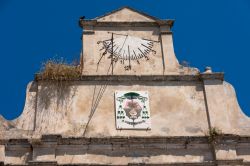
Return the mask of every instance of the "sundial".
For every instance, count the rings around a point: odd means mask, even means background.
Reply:
[[[140,64],[140,60],[144,60],[148,61],[151,57],[149,56],[157,54],[155,53],[157,52],[153,49],[155,44],[160,42],[148,39],[130,35],[126,34],[120,34],[108,32],[110,34],[110,38],[103,40],[97,42],[98,45],[101,45],[101,50],[100,48],[101,53],[100,60],[99,58],[98,64],[99,64],[103,57],[107,54],[109,54],[109,58],[115,62],[120,61],[120,63],[124,65],[124,69],[127,70],[131,70],[132,66],[130,61],[136,61],[138,65]]]

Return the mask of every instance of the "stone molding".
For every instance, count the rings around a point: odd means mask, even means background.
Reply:
[[[51,135],[42,135],[41,138],[36,138],[38,139],[33,138],[25,139],[16,139],[0,140],[0,145],[29,145],[27,144],[34,145],[40,145],[50,143],[55,143],[58,145],[79,145],[102,144],[135,144],[139,143],[140,144],[159,143],[166,144],[164,143],[173,144],[187,144],[191,143],[200,144],[205,144],[209,143],[208,136],[183,136],[161,137],[93,137],[89,138],[85,137],[64,137],[61,135],[53,135],[49,134]],[[217,141],[217,145],[234,144],[244,143],[248,143],[250,147],[250,136],[244,136],[224,134],[218,137],[216,143]]]
[[[185,75],[187,74],[179,75],[88,75],[84,75],[78,78],[74,78],[68,80],[72,81],[113,81],[117,82],[122,81],[192,81],[211,80],[219,80],[223,81],[224,79],[224,73],[220,72],[216,73],[203,74],[191,75]],[[42,77],[40,74],[36,74],[35,76],[35,80],[38,81],[42,80],[46,80],[47,79],[42,79]],[[62,80],[64,80],[63,77]]]
[[[96,20],[84,20],[80,19],[79,22],[79,26],[83,28],[86,26],[104,27],[147,27],[164,26],[168,26],[172,27],[174,22],[174,20],[158,20],[154,22],[142,22],[144,21],[136,22],[100,22]]]
[[[42,135],[42,137],[38,139],[12,139],[1,141],[1,144],[5,143],[5,150],[16,152],[27,152],[34,155],[22,165],[77,165],[75,164],[63,163],[58,163],[56,157],[57,149],[70,149],[79,148],[91,153],[95,152],[99,154],[105,154],[109,151],[130,151],[128,150],[137,151],[146,151],[144,152],[157,151],[162,152],[181,151],[183,152],[187,150],[186,155],[193,155],[192,150],[194,151],[203,149],[203,151],[211,151],[210,143],[208,137],[209,136],[204,136],[190,137],[186,136],[178,137],[180,136],[174,137],[112,137],[102,138],[70,137],[64,137],[61,135]],[[189,162],[181,162],[168,163],[164,161],[157,163],[125,163],[122,165],[174,165],[178,166],[182,165],[191,166],[199,166],[226,165],[240,165],[245,166],[250,165],[250,162],[243,159],[236,155],[234,158],[226,156],[225,154],[224,158],[220,158],[215,160],[209,159],[203,161]],[[232,151],[237,151],[237,149],[250,149],[250,136],[226,135],[221,135],[216,141],[215,148],[216,146],[217,151],[223,150],[223,147],[232,147]],[[40,160],[36,160],[37,155],[33,156],[41,150],[47,150],[51,152],[52,158]],[[77,164],[78,165],[96,165],[89,163]],[[4,161],[0,161],[0,165],[5,165]],[[101,163],[97,165],[106,165]]]

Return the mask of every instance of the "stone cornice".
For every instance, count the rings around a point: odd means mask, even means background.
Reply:
[[[102,154],[106,155],[106,152],[112,153],[117,151],[118,152],[140,151],[147,152],[156,151],[160,154],[172,154],[174,152],[185,152],[186,155],[194,155],[197,150],[207,152],[200,155],[208,155],[211,147],[210,146],[209,136],[184,136],[162,137],[97,137],[93,138],[79,137],[64,137],[60,135],[43,135],[39,138],[19,139],[0,140],[0,144],[3,145],[6,150],[10,152],[18,152],[34,154],[40,154],[39,152],[49,151],[51,155],[49,159],[39,160],[35,159],[38,156],[34,156],[24,165],[77,165],[69,162],[59,163],[56,157],[57,151],[74,151],[74,154],[78,154],[78,150],[81,150],[83,154],[87,153],[92,154]],[[124,163],[119,165],[170,165],[180,166],[184,165],[188,166],[233,165],[249,165],[250,163],[239,156],[235,156],[230,158],[218,158],[201,161],[179,162],[174,162],[159,161],[155,163]],[[216,137],[215,146],[218,151],[224,150],[224,147],[231,148],[233,152],[239,149],[248,150],[250,146],[250,136],[228,135],[223,134]],[[94,165],[96,164],[83,162],[82,164],[76,164],[79,165]],[[0,161],[0,165],[5,165],[5,163]],[[105,163],[101,163],[97,165],[105,165]]]
[[[157,20],[153,22],[146,21],[146,22],[141,21],[135,22],[122,22],[124,21],[116,22],[109,22],[93,20],[86,20],[80,19],[79,21],[79,25],[82,29],[83,28],[86,26],[104,27],[143,27],[164,26],[169,26],[171,28],[173,26],[174,22],[174,20]]]
[[[123,82],[130,81],[193,81],[212,80],[219,80],[223,81],[224,79],[224,73],[211,73],[207,74],[187,75],[186,74],[172,75],[86,75],[80,76],[82,77],[68,79],[66,80],[62,77],[62,81],[107,81]],[[36,81],[47,80],[52,80],[50,79],[43,79],[40,73],[35,75],[35,79]]]
[[[41,145],[49,143],[49,144],[54,143],[58,145],[80,145],[101,144],[183,144],[181,145],[190,144],[208,144],[209,142],[209,136],[182,136],[160,137],[101,137],[103,138],[95,137],[90,137],[92,138],[84,137],[64,137],[61,135],[42,135],[41,138],[19,139],[9,139],[1,140],[0,138],[0,144],[3,145],[21,145],[19,144],[26,145],[30,144],[35,145]],[[250,136],[228,135],[224,135],[218,136],[216,139],[217,144],[227,144],[244,143],[242,144],[248,143],[250,146]]]
[[[237,159],[233,160],[217,160],[216,163],[213,161],[194,162],[189,162],[185,163],[181,162],[170,163],[172,162],[166,163],[160,163],[162,162],[156,163],[131,163],[119,165],[120,166],[137,166],[141,165],[150,166],[187,166],[207,166],[222,165],[249,165],[249,162],[246,162],[242,160],[244,159]],[[30,161],[28,165],[36,166],[37,165],[42,165],[61,166],[97,166],[95,165],[102,166],[106,166],[106,164],[60,164],[55,161]],[[113,164],[111,165],[116,166],[118,165],[113,165]]]

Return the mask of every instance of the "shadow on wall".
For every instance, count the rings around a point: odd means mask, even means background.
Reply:
[[[72,98],[75,95],[77,88],[76,86],[72,86],[72,85],[73,84],[68,81],[42,81],[39,86],[39,95],[38,100],[39,106],[37,106],[41,109],[48,109],[52,102],[56,104],[57,108],[60,106],[69,106]]]

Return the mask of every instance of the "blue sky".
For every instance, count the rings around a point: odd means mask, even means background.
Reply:
[[[250,80],[249,76],[250,60],[250,1],[246,0],[209,0],[205,1],[197,0],[156,0],[107,0],[103,1],[99,0],[92,0],[88,1],[78,0],[71,1],[55,0],[42,0],[38,1],[30,0],[0,0],[0,69],[1,73],[0,80],[0,113],[7,119],[13,119],[20,115],[24,106],[26,86],[29,81],[33,80],[35,73],[40,70],[41,63],[53,57],[63,57],[69,61],[79,58],[79,54],[81,47],[81,29],[78,25],[79,16],[85,16],[90,19],[123,6],[129,6],[147,13],[154,16],[164,19],[175,19],[175,23],[173,29],[175,50],[177,58],[181,61],[185,60],[202,71],[207,66],[211,66],[214,71],[220,71],[225,72],[225,79],[235,86],[239,103],[243,111],[250,117],[250,99],[249,95],[250,89]]]

